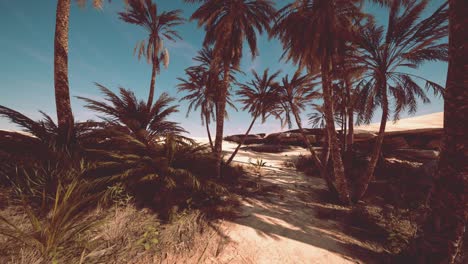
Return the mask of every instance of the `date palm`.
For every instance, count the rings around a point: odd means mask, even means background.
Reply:
[[[312,82],[319,76],[301,75],[298,70],[290,79],[287,74],[284,78],[283,76],[280,88],[280,92],[285,121],[291,128],[293,119],[298,127],[305,144],[310,151],[315,167],[320,171],[320,175],[324,178],[331,192],[336,192],[336,188],[327,172],[327,168],[329,151],[328,147],[324,148],[322,159],[320,159],[317,153],[312,146],[302,126],[302,121],[300,115],[302,111],[304,111],[311,101],[321,97],[321,93],[317,92],[314,88],[317,83]]]
[[[164,46],[164,40],[175,41],[181,38],[178,33],[172,27],[182,24],[184,20],[181,16],[182,10],[174,10],[166,12],[162,12],[158,14],[158,6],[150,0],[128,0],[129,9],[124,12],[120,12],[119,15],[120,19],[128,23],[140,26],[148,33],[148,38],[136,44],[134,52],[138,54],[139,59],[143,56],[147,59],[148,63],[152,63],[152,71],[151,76],[150,89],[147,103],[148,107],[152,105],[153,101],[155,86],[155,80],[156,76],[160,71],[161,61],[167,69],[169,62],[169,52]]]
[[[417,108],[417,98],[421,99],[425,104],[430,102],[424,90],[432,90],[436,95],[443,93],[443,87],[435,83],[415,74],[408,73],[406,69],[416,69],[426,61],[446,61],[448,54],[448,45],[442,41],[447,35],[448,30],[447,23],[447,14],[446,3],[425,19],[420,19],[429,1],[413,1],[405,5],[397,1],[391,5],[387,29],[385,33],[384,27],[371,23],[364,28],[356,40],[359,45],[358,55],[369,70],[364,76],[367,82],[362,89],[362,96],[360,103],[364,108],[360,117],[369,122],[377,106],[382,109],[382,114],[379,131],[374,147],[371,153],[371,158],[365,173],[357,184],[354,199],[358,200],[363,196],[372,177],[379,158],[385,132],[385,128],[388,117],[392,112],[395,120],[399,118],[400,113],[407,110],[411,113],[415,113]],[[420,86],[416,79],[425,82],[425,88]],[[390,108],[390,97],[394,102],[394,110]]]
[[[270,22],[275,12],[272,1],[266,0],[231,0],[221,1],[217,0],[197,1],[190,0],[187,2],[202,2],[201,6],[192,14],[191,20],[198,20],[198,26],[204,26],[206,33],[203,45],[208,46],[213,45],[215,62],[212,66],[223,70],[223,84],[218,92],[218,97],[216,103],[216,128],[215,151],[217,175],[221,177],[221,159],[224,124],[224,116],[226,105],[226,100],[230,79],[231,68],[238,69],[242,55],[243,43],[246,39],[253,58],[257,55],[257,40],[256,31],[260,34],[265,30],[270,30]]]
[[[190,102],[187,112],[187,117],[191,111],[200,108],[200,114],[202,125],[206,126],[207,133],[211,149],[214,151],[214,147],[211,136],[209,125],[215,118],[216,98],[216,88],[222,85],[221,77],[222,73],[219,71],[213,71],[210,67],[213,61],[213,50],[210,48],[203,48],[194,59],[194,61],[198,62],[198,65],[192,66],[186,69],[185,72],[188,78],[178,78],[178,80],[182,82],[178,85],[178,90],[181,92],[187,92],[188,94],[179,100],[186,100]],[[230,94],[228,90],[227,104],[237,111],[237,109],[230,99]],[[231,80],[235,80],[235,76],[231,75]],[[229,115],[226,110],[225,116]]]
[[[247,110],[252,117],[252,120],[245,134],[234,151],[231,155],[227,162],[228,165],[234,158],[240,148],[244,143],[258,117],[260,117],[263,124],[269,116],[273,115],[277,118],[280,118],[281,112],[278,106],[280,103],[278,89],[279,84],[274,80],[279,76],[280,70],[270,75],[268,74],[269,69],[266,69],[261,77],[254,69],[252,72],[254,79],[245,84],[241,84],[240,87],[236,94],[240,97],[239,102],[241,102],[243,106],[242,110]]]
[[[306,68],[311,75],[319,68],[321,72],[325,119],[327,123],[326,127],[328,135],[334,174],[338,184],[337,188],[340,193],[340,199],[345,203],[350,204],[348,188],[345,184],[345,173],[338,140],[335,131],[335,125],[332,94],[332,71],[335,66],[335,56],[341,54],[346,42],[352,39],[355,21],[361,18],[362,14],[358,6],[359,0],[297,0],[278,10],[276,22],[272,30],[272,35],[277,36],[283,45],[285,51],[283,57],[299,65],[300,69]]]
[[[468,2],[461,0],[449,0],[449,59],[447,80],[444,95],[444,134],[437,174],[433,188],[428,199],[430,211],[426,220],[413,244],[412,255],[413,259],[408,261],[416,263],[456,263],[457,258],[463,253],[463,241],[468,215],[468,195],[467,158],[466,126],[468,114],[467,108],[468,88],[467,63],[468,51],[466,47],[468,31],[467,24]]]

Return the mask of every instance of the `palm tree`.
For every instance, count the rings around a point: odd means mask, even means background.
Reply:
[[[54,39],[54,79],[55,95],[57,116],[59,132],[59,139],[62,144],[67,144],[73,140],[74,131],[74,119],[70,99],[68,75],[68,43],[69,21],[71,0],[57,0],[56,19],[56,23]],[[93,6],[98,9],[102,8],[103,0],[93,0]],[[78,4],[83,7],[86,4],[86,0],[77,0]]]
[[[284,121],[290,125],[292,124],[290,115],[292,114],[302,136],[305,144],[310,151],[314,164],[326,182],[330,190],[334,192],[335,188],[333,183],[330,177],[327,173],[328,155],[329,152],[328,147],[324,148],[323,159],[321,160],[312,146],[302,126],[302,122],[300,117],[300,113],[305,110],[307,105],[313,100],[321,97],[320,93],[313,89],[316,84],[311,81],[317,78],[317,76],[311,77],[307,74],[301,76],[299,71],[297,71],[290,80],[288,75],[282,78],[280,89],[282,104],[285,114]],[[339,179],[336,179],[338,185],[338,184]]]
[[[206,126],[207,133],[211,149],[214,151],[214,147],[209,126],[212,118],[214,119],[214,96],[208,88],[206,84],[208,83],[206,74],[201,73],[197,71],[200,68],[196,69],[186,69],[185,72],[188,77],[187,79],[181,78],[177,79],[182,82],[178,86],[179,92],[188,92],[189,94],[181,98],[180,101],[185,100],[190,101],[187,111],[186,118],[193,109],[194,111],[200,108],[200,114],[202,125]]]
[[[202,125],[206,126],[207,133],[211,149],[214,153],[214,147],[211,136],[209,125],[212,119],[215,119],[216,95],[216,88],[222,85],[221,81],[222,72],[220,71],[216,72],[209,68],[213,61],[213,50],[210,48],[203,48],[193,60],[200,64],[190,67],[184,70],[189,79],[179,78],[177,79],[182,82],[178,86],[178,90],[181,92],[186,92],[190,93],[179,100],[186,100],[190,102],[187,112],[187,117],[191,111],[200,108],[201,119]],[[237,109],[230,99],[230,92],[228,92],[227,104],[237,111]],[[231,75],[231,80],[235,80],[235,76]],[[225,117],[229,116],[226,110]]]
[[[262,77],[253,69],[252,72],[254,79],[248,83],[240,85],[240,89],[236,94],[240,97],[239,101],[243,104],[242,110],[246,110],[252,115],[252,120],[244,136],[226,163],[228,164],[232,161],[240,148],[244,143],[258,117],[261,117],[263,124],[269,116],[273,114],[276,118],[280,118],[281,112],[278,106],[280,103],[278,92],[278,84],[275,80],[281,71],[277,71],[270,76],[268,72],[268,68],[264,70]]]
[[[156,3],[152,3],[152,0],[128,0],[129,9],[124,12],[119,12],[119,17],[125,22],[143,27],[148,34],[148,39],[137,43],[133,52],[138,52],[138,58],[140,59],[142,55],[146,57],[148,63],[152,63],[152,70],[149,95],[147,103],[148,107],[152,105],[154,94],[156,73],[157,75],[160,71],[160,65],[162,61],[164,65],[167,69],[169,62],[169,55],[168,51],[164,46],[164,40],[176,41],[176,39],[181,39],[177,31],[175,31],[172,27],[182,24],[184,19],[180,17],[182,10],[174,10],[158,14],[158,9]]]
[[[430,99],[426,95],[423,88],[415,80],[424,80],[426,90],[433,90],[435,94],[443,93],[443,87],[422,77],[404,71],[405,68],[417,69],[420,65],[427,61],[447,60],[448,53],[447,44],[441,42],[447,35],[447,13],[446,4],[442,5],[435,13],[423,20],[418,19],[427,6],[428,1],[412,2],[404,5],[398,0],[391,5],[387,29],[385,33],[383,27],[370,23],[362,30],[362,34],[358,36],[356,40],[360,47],[358,55],[369,69],[368,73],[363,76],[367,82],[362,89],[360,103],[364,108],[361,116],[366,122],[371,119],[375,109],[380,106],[382,110],[382,116],[378,136],[371,154],[371,158],[365,173],[357,184],[354,199],[359,200],[364,194],[372,177],[380,155],[382,143],[384,138],[386,122],[391,111],[388,97],[393,97],[395,108],[392,116],[397,120],[401,112],[408,109],[410,113],[415,113],[417,108],[416,98],[420,98],[425,103],[429,103]]]
[[[101,119],[104,121],[106,126],[119,131],[124,132],[133,136],[139,140],[145,142],[151,142],[156,143],[168,135],[175,134],[179,134],[186,131],[175,122],[167,120],[168,116],[178,111],[177,105],[169,106],[176,99],[169,97],[165,92],[149,107],[143,100],[139,101],[132,91],[122,88],[119,89],[120,97],[107,88],[100,84],[96,84],[101,91],[105,96],[104,102],[82,97],[76,97],[88,103],[84,106],[91,110],[95,111],[104,115]]]
[[[323,111],[323,106],[321,105],[316,104],[312,104],[312,109],[313,107],[314,112],[308,114],[309,125],[313,126],[311,127],[314,128],[321,128],[321,129],[325,128],[325,119]]]
[[[428,199],[430,211],[418,237],[414,242],[413,256],[416,263],[455,263],[462,250],[462,243],[467,221],[467,204],[468,182],[466,160],[468,159],[466,148],[466,126],[468,114],[467,109],[467,93],[468,89],[467,62],[468,51],[466,47],[467,24],[468,2],[461,0],[449,0],[449,63],[446,87],[444,93],[444,134],[437,174],[435,178],[435,183]]]
[[[335,56],[341,53],[345,43],[352,38],[354,21],[360,18],[362,14],[356,4],[360,2],[359,0],[297,0],[278,11],[276,22],[272,30],[273,34],[279,38],[285,50],[283,57],[299,65],[300,69],[306,68],[312,75],[319,67],[321,71],[324,106],[324,113],[326,120],[326,126],[333,165],[334,174],[338,184],[337,188],[340,192],[340,199],[345,203],[350,203],[349,193],[347,189],[344,168],[338,140],[335,131],[335,123],[333,111],[332,86],[332,71],[335,65]]]
[[[202,2],[202,5],[191,15],[191,20],[198,20],[198,26],[204,26],[206,33],[204,41],[204,46],[214,45],[214,53],[215,63],[211,66],[223,70],[223,85],[218,92],[218,99],[216,102],[216,128],[215,151],[217,175],[221,177],[221,160],[224,123],[224,116],[226,105],[226,100],[228,89],[230,82],[230,73],[232,68],[238,69],[242,55],[242,48],[244,39],[246,39],[253,57],[257,56],[257,41],[255,29],[260,35],[264,29],[269,30],[270,26],[269,24],[275,12],[272,1],[266,0],[228,0],[224,1],[212,0],[200,1],[188,0],[188,2]]]

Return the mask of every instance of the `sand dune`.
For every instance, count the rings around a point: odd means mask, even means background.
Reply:
[[[413,117],[406,118],[402,119],[395,123],[392,121],[387,122],[386,127],[386,131],[399,131],[415,129],[430,128],[443,128],[443,112],[435,113]],[[373,123],[369,125],[361,126],[357,127],[357,129],[372,131],[378,131],[379,129],[380,123]]]

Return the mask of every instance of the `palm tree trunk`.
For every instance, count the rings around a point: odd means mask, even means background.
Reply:
[[[231,155],[227,162],[227,164],[231,164],[230,163],[233,159],[242,145],[243,145],[253,126],[258,116],[257,114],[256,114],[253,119],[244,136],[241,141],[238,145],[235,150]]]
[[[321,172],[324,166],[320,160],[317,154],[310,143],[303,129],[298,113],[293,103],[291,101],[290,103],[291,109],[295,118],[296,123],[299,129],[301,135],[306,146],[309,150],[311,154],[314,164]]]
[[[205,123],[208,137],[210,146],[212,151],[214,151],[214,147],[211,135],[209,126],[209,122],[210,118],[209,117],[209,113],[205,113]]]
[[[322,63],[322,80],[323,90],[324,108],[324,112],[326,123],[326,127],[329,139],[330,152],[333,164],[334,176],[335,176],[336,188],[339,194],[341,201],[346,204],[350,204],[350,197],[342,159],[340,149],[340,145],[337,138],[335,128],[335,123],[333,111],[333,106],[330,75],[329,59],[324,59]]]
[[[389,110],[387,92],[387,82],[383,80],[381,90],[382,88],[382,115],[380,124],[379,133],[374,144],[373,150],[371,154],[370,161],[367,168],[365,173],[356,185],[356,189],[355,193],[353,197],[355,202],[356,201],[360,200],[364,195],[366,191],[371,180],[372,180],[377,163],[380,157],[381,149],[383,142],[385,134],[386,123],[388,118]]]
[[[217,107],[216,108],[216,126],[215,149],[215,153],[214,151],[216,162],[216,174],[219,179],[221,176],[222,151],[223,132],[224,126],[225,109],[226,107],[227,93],[230,81],[229,79],[230,71],[229,65],[224,65],[223,87],[222,88],[216,102]]]
[[[330,147],[328,143],[329,141],[329,137],[327,132],[325,128],[324,134],[325,132],[326,140],[322,148],[323,148],[322,155],[322,159],[321,159],[323,166],[323,168],[321,172],[321,176],[325,181],[330,192],[337,197],[339,197],[339,195],[331,177],[330,177],[328,165],[329,165]]]
[[[444,133],[438,169],[433,188],[428,197],[430,212],[425,223],[420,231],[420,235],[414,242],[413,256],[417,259],[418,263],[454,263],[460,252],[468,217],[468,168],[467,163],[468,157],[466,133],[466,124],[468,120],[468,74],[466,70],[468,66],[467,60],[468,54],[466,47],[468,31],[467,24],[468,2],[464,0],[449,0],[449,61],[447,81],[444,96]]]
[[[65,144],[71,142],[74,132],[74,119],[71,107],[68,76],[68,36],[69,26],[70,4],[70,0],[60,0],[57,2],[56,19],[56,24],[54,42],[54,77],[55,95],[57,116],[59,132],[59,141]]]
[[[328,172],[327,166],[329,158],[328,157],[330,152],[329,145],[323,147],[322,152],[322,160],[320,160],[317,154],[308,140],[303,128],[297,111],[294,105],[290,101],[291,108],[296,121],[297,125],[305,143],[311,154],[314,164],[318,169],[321,177],[325,180],[327,186],[332,193],[337,193],[336,189],[330,176]]]
[[[343,115],[342,119],[343,119],[343,151],[346,152],[347,150],[347,117],[346,106],[343,106]]]
[[[148,96],[147,106],[149,109],[152,105],[154,96],[155,84],[155,80],[157,69],[155,60],[153,60],[152,67],[152,72],[150,85],[149,98]]]
[[[347,101],[348,126],[347,137],[347,148],[346,148],[348,151],[351,150],[354,143],[354,110],[353,103],[351,99],[351,85],[350,81],[348,77],[346,77],[345,80],[346,91]]]

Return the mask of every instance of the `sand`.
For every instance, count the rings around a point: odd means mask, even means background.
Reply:
[[[402,119],[395,123],[392,121],[387,122],[385,131],[389,132],[392,131],[401,131],[414,129],[431,128],[443,128],[443,112],[435,113],[424,115]],[[356,127],[356,129],[366,130],[371,131],[378,131],[381,123],[373,123],[368,125]]]
[[[281,153],[260,153],[240,150],[234,160],[238,164],[248,165],[250,161],[255,162],[257,158],[266,162],[266,166],[261,170],[261,177],[252,172],[250,176],[255,180],[260,188],[273,190],[257,197],[244,198],[240,209],[242,217],[231,221],[224,221],[219,225],[230,241],[218,257],[212,259],[213,263],[263,263],[267,264],[280,263],[355,263],[359,260],[354,259],[347,248],[341,241],[346,235],[338,231],[337,223],[316,218],[314,206],[318,206],[312,194],[315,190],[322,191],[326,189],[324,182],[318,178],[307,177],[293,169],[285,168],[284,163],[300,155],[306,155],[310,152],[303,148],[297,147],[289,151]],[[237,144],[224,141],[223,146],[226,160],[235,148]],[[206,139],[197,137],[196,141],[207,143]],[[341,210],[348,210],[344,206]]]

